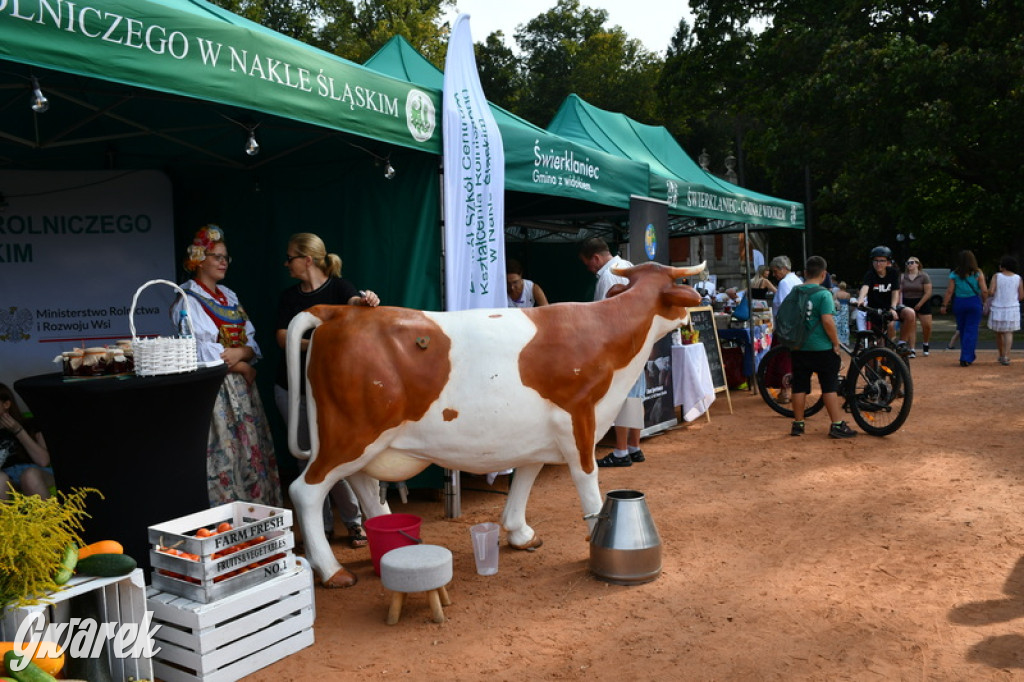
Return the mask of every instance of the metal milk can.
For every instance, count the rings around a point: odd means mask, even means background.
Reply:
[[[662,565],[661,552],[661,542],[643,493],[633,490],[615,490],[608,492],[590,540],[590,570],[598,578],[615,584],[630,585],[640,584],[652,581],[660,575]]]

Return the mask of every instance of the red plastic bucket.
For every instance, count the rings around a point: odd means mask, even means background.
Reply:
[[[364,520],[364,527],[368,541],[374,572],[380,576],[380,558],[389,551],[401,547],[421,543],[420,530],[422,519],[416,515],[408,514],[386,514]]]

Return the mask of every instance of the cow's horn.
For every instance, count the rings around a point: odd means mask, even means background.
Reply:
[[[706,260],[699,265],[686,267],[672,267],[672,272],[673,278],[679,279],[678,278],[694,276],[702,272],[706,266]]]

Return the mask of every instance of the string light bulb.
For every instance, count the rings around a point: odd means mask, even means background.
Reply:
[[[48,110],[50,105],[48,100],[41,91],[38,80],[34,75],[31,78],[33,92],[31,96],[31,108],[35,113],[40,114],[44,113]]]
[[[385,166],[384,177],[388,180],[392,180],[395,176],[396,172],[393,166],[391,165],[389,160],[385,160]]]
[[[260,146],[255,137],[255,126],[253,126],[248,129],[249,135],[245,145],[245,153],[250,156],[256,156],[260,151]]]

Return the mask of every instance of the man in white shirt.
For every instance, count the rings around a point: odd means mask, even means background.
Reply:
[[[785,254],[772,259],[770,266],[771,271],[778,282],[777,286],[777,290],[772,303],[773,318],[777,313],[780,305],[793,288],[802,284],[802,280],[793,272],[790,259]]]
[[[616,467],[631,466],[633,462],[643,462],[645,458],[640,447],[640,433],[643,426],[643,408],[642,401],[646,389],[643,371],[627,397],[622,409],[615,420],[615,447],[614,452],[596,461],[599,467]],[[598,277],[593,301],[599,301],[605,299],[610,288],[617,283],[628,284],[628,280],[613,274],[611,269],[632,267],[632,263],[617,256],[612,256],[606,242],[597,236],[586,240],[581,244],[579,256],[585,267]]]
[[[792,271],[792,265],[790,259],[783,254],[772,259],[770,263],[770,271],[777,281],[777,290],[772,302],[773,319],[777,315],[780,305],[793,288],[803,284],[802,280]],[[791,394],[789,386],[784,383],[782,376],[775,376],[780,373],[787,374],[793,373],[787,358],[777,363],[771,377],[766,374],[765,381],[768,386],[782,386],[776,400],[781,404],[789,403]],[[772,347],[779,345],[780,341],[777,335],[772,340]]]

